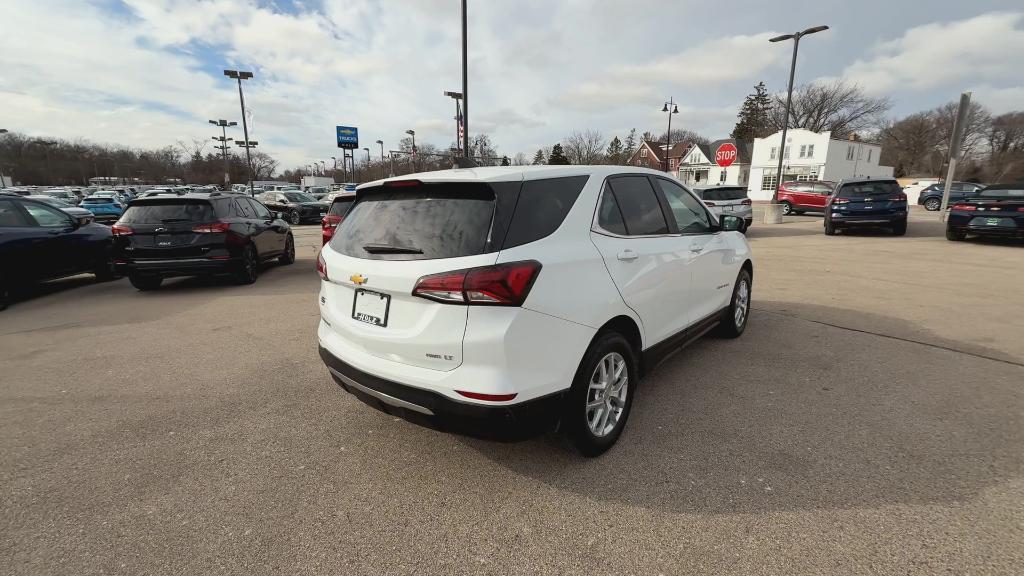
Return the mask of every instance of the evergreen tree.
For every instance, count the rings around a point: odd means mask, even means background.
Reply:
[[[552,148],[552,150],[548,160],[548,165],[568,165],[571,163],[564,154],[562,147],[560,143],[556,143]]]
[[[543,150],[538,149],[536,153],[533,158],[532,163],[534,165],[542,165],[547,163]]]
[[[613,165],[622,165],[626,159],[624,157],[624,150],[622,142],[616,135],[609,144],[606,151],[607,163]]]
[[[625,164],[636,151],[638,146],[635,127],[628,134],[624,144],[624,153],[623,164]]]
[[[502,157],[501,162],[501,166],[510,166],[511,164],[509,157],[507,155]]]
[[[745,139],[762,138],[769,135],[774,131],[770,128],[769,112],[772,105],[771,99],[763,82],[759,82],[755,87],[755,92],[747,96],[737,116],[738,120],[730,136],[735,139]]]

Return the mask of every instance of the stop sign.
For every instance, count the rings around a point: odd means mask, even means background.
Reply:
[[[733,164],[738,155],[737,147],[731,143],[723,143],[717,148],[715,155],[715,162],[721,167],[727,167]]]

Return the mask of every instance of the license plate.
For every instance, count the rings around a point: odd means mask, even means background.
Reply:
[[[734,210],[733,206],[729,205],[725,205],[724,207],[723,205],[723,211],[730,212]]]
[[[1000,224],[1000,218],[987,218],[986,221],[986,225],[992,226],[996,226]]]
[[[155,245],[158,247],[167,247],[173,245],[173,241],[172,236],[168,235],[157,235],[155,238]]]
[[[381,327],[386,327],[388,316],[390,300],[390,295],[384,294],[363,289],[356,289],[354,296],[352,318],[358,321]]]

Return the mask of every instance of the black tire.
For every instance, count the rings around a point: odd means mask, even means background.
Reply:
[[[738,338],[745,330],[749,319],[752,303],[752,279],[747,269],[741,269],[733,288],[730,304],[723,312],[721,321],[714,331],[717,336],[725,338]],[[737,310],[743,310],[739,314]],[[741,318],[737,322],[737,316]]]
[[[129,274],[129,280],[133,287],[134,287],[140,291],[148,291],[157,289],[162,285],[163,278],[156,276],[151,276],[139,274]]]
[[[785,215],[790,215],[794,214],[792,206],[788,201],[783,201],[779,203],[782,207],[782,213],[785,217]]]
[[[940,210],[941,206],[941,200],[937,198],[929,198],[924,201],[923,205],[926,210],[931,211],[936,211]]]
[[[897,223],[892,226],[892,231],[893,235],[898,236],[902,236],[906,234],[907,228],[907,222],[903,221]]]
[[[8,307],[11,296],[10,291],[4,284],[0,284],[0,311],[4,310]]]
[[[109,259],[96,263],[93,269],[93,273],[98,281],[103,282],[111,281],[119,277],[118,276],[113,261]]]
[[[281,265],[289,265],[295,262],[295,249],[293,236],[289,233],[286,239],[284,253],[277,259]]]
[[[959,231],[947,225],[945,234],[948,241],[961,241],[965,240],[966,236],[966,232]]]
[[[616,332],[603,332],[596,337],[584,356],[575,376],[562,413],[562,426],[567,435],[579,452],[588,457],[598,456],[608,450],[619,438],[627,422],[635,394],[638,377],[637,363],[634,352],[626,339]],[[592,431],[588,414],[588,402],[601,402],[600,390],[591,390],[591,379],[597,376],[599,365],[614,355],[624,361],[627,375],[621,389],[625,389],[625,400],[615,400],[623,403],[611,409],[613,396],[606,396],[607,403],[594,409],[605,410],[610,414],[622,407],[612,428],[601,436]],[[599,426],[603,412],[596,412],[594,425]]]
[[[288,216],[288,222],[292,225],[299,225],[301,222],[301,216],[300,212],[296,210],[289,213]]]
[[[259,261],[256,250],[251,243],[244,248],[241,260],[238,265],[238,269],[233,276],[235,283],[241,285],[253,284],[256,280],[258,276]]]
[[[831,236],[836,235],[837,229],[830,219],[826,218],[824,221],[824,231],[825,235]]]

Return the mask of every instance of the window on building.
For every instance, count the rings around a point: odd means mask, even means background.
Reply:
[[[777,152],[777,147],[771,147],[770,152],[770,159],[774,160],[775,158],[776,160]]]
[[[727,178],[727,170],[723,168],[720,172],[720,175],[719,182],[722,183],[726,182]]]
[[[802,145],[800,146],[800,150],[799,157],[802,158],[806,158],[807,146],[808,145]]]
[[[786,160],[790,158],[790,146],[784,146],[783,151],[783,156]]]
[[[846,158],[849,162],[850,161],[854,160],[854,146],[849,144]]]
[[[813,158],[814,154],[814,145],[813,144],[809,145],[808,144],[807,157],[808,158]]]
[[[774,190],[777,186],[777,182],[778,180],[777,175],[771,174],[773,175],[765,174],[762,180],[761,190]]]
[[[640,154],[641,158],[646,158],[647,156],[647,149],[645,148],[641,148]]]
[[[872,155],[873,149],[870,149],[869,147],[867,157],[867,162],[869,162],[870,163],[872,159]]]

